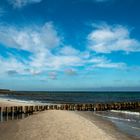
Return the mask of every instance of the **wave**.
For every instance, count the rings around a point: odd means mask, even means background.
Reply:
[[[140,130],[140,128],[138,127],[131,127],[134,129]]]
[[[7,101],[14,102],[23,103],[37,105],[41,105],[46,104],[44,105],[48,104],[50,103],[43,103],[39,101],[35,101],[31,100],[27,101],[28,100],[21,100],[8,98],[0,98],[1,101]]]
[[[96,115],[102,117],[113,120],[125,121],[130,122],[136,122],[136,120],[132,119],[128,119],[117,117],[110,116],[102,115],[96,113]]]
[[[110,112],[119,113],[127,114],[132,115],[140,115],[140,112],[127,111],[119,110],[110,110]]]

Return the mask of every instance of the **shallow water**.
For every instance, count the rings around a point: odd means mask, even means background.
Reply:
[[[134,113],[127,111],[128,112],[124,111],[103,111],[105,112],[101,111],[103,112],[96,112],[96,115],[100,116],[110,121],[116,125],[118,129],[125,133],[129,135],[131,135],[140,139],[140,112],[132,112]]]

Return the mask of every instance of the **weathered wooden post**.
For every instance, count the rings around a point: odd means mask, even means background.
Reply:
[[[48,110],[48,105],[47,106],[46,104],[45,109]]]
[[[95,104],[94,111],[99,111],[100,109],[99,104]]]
[[[107,104],[105,104],[105,108],[103,109],[108,110],[108,108]]]
[[[72,104],[71,103],[70,110],[74,110],[74,105]]]
[[[3,111],[2,115],[3,113],[3,116],[6,116],[7,112],[7,107],[3,107],[3,108],[2,112]]]
[[[75,103],[74,106],[74,112],[77,108],[77,105]]]
[[[14,106],[14,115],[17,115],[17,106]]]
[[[76,110],[79,111],[79,104],[76,105]]]
[[[12,116],[13,112],[13,107],[9,107],[8,115]]]
[[[61,109],[61,105],[57,105],[57,110],[60,110]]]
[[[92,104],[92,111],[94,111],[94,104]]]
[[[53,105],[53,109],[56,110],[57,110],[57,105]]]
[[[2,111],[2,107],[0,107],[0,115]]]
[[[88,109],[88,104],[85,104],[85,111],[89,110]]]
[[[0,107],[0,122],[2,122],[3,115],[2,114],[2,107]]]
[[[136,110],[138,107],[138,102],[135,102],[135,106],[134,104]]]
[[[29,106],[25,106],[25,114],[28,114],[29,112]]]
[[[77,110],[77,104],[74,104],[74,111]]]
[[[79,110],[82,111],[82,104],[79,105]]]
[[[80,110],[85,111],[85,104],[82,104],[82,109]]]
[[[21,114],[23,113],[23,106],[19,106],[18,109],[18,113]]]
[[[32,114],[33,114],[33,106],[29,106],[29,113]]]
[[[50,109],[53,110],[53,105],[50,105]]]
[[[138,102],[138,107],[140,107],[140,102]]]
[[[102,111],[105,111],[105,104],[102,104],[101,107]]]
[[[68,108],[66,103],[64,106],[64,110],[67,110]]]
[[[39,111],[42,111],[42,106],[40,104],[39,109]]]
[[[87,111],[91,110],[90,109],[90,104],[87,104]]]
[[[35,106],[35,111],[38,112],[39,110],[38,106]]]

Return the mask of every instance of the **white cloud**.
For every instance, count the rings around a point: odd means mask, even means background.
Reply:
[[[130,31],[125,27],[118,25],[115,26],[103,25],[98,26],[96,25],[94,30],[88,35],[89,47],[92,50],[98,53],[110,53],[114,51],[120,51],[131,52],[140,51],[140,43],[139,41],[135,39],[130,37]]]
[[[9,3],[15,8],[21,8],[29,4],[38,3],[39,3],[43,0],[8,0]]]
[[[101,62],[103,63],[98,63],[92,66],[95,68],[111,68],[122,69],[126,68],[126,64],[124,63],[120,63],[106,62]]]
[[[0,43],[10,48],[14,48],[18,50],[24,50],[30,52],[31,54],[28,61],[27,60],[28,70],[29,68],[28,73],[35,75],[39,73],[43,70],[46,69],[45,66],[51,65],[51,61],[49,61],[51,57],[53,57],[52,52],[51,54],[51,49],[56,47],[60,46],[61,42],[61,38],[58,34],[57,30],[55,29],[53,24],[50,21],[42,26],[34,26],[23,28],[5,26],[1,25],[0,28]],[[17,56],[10,56],[9,60],[10,59],[12,59],[16,60],[15,64],[16,66],[19,62],[18,58],[15,57]],[[6,64],[7,64],[7,61],[4,59],[1,61]],[[22,67],[23,69],[24,65],[24,63]],[[24,59],[24,57],[20,58],[23,59]]]
[[[0,70],[0,74],[4,74],[6,71],[6,74],[9,70],[9,72],[12,71],[16,71],[16,72],[21,74],[22,72],[22,74],[25,73],[24,70],[26,67],[27,66],[16,59],[12,57],[7,58],[7,59],[0,57],[0,63],[1,69]]]
[[[110,60],[105,57],[100,57],[96,56],[87,61],[87,63],[90,63],[92,65],[89,67],[94,68],[111,68],[122,69],[127,67],[127,65],[125,63],[121,62],[111,62],[111,60]]]
[[[107,59],[106,57],[102,56],[93,56],[92,53],[87,50],[86,51],[82,51],[78,50],[71,46],[70,45],[66,46],[63,42],[62,38],[54,26],[51,22],[49,22],[42,26],[34,26],[23,28],[16,27],[0,26],[0,43],[10,48],[14,48],[18,50],[30,52],[30,56],[26,60],[25,56],[20,56],[20,60],[18,56],[10,54],[7,58],[0,57],[0,63],[1,67],[0,74],[4,73],[9,74],[13,74],[14,77],[16,74],[27,75],[37,75],[41,74],[46,73],[49,71],[61,71],[61,72],[65,70],[65,74],[66,73],[70,75],[74,75],[75,74],[75,70],[79,67],[104,68],[120,68],[125,67],[125,64],[120,62],[121,63],[115,63]],[[104,40],[104,38],[100,37],[97,33],[96,37],[96,41],[98,42]],[[105,40],[111,40],[109,39],[113,37],[108,32],[107,35],[103,35],[106,37]],[[129,33],[124,31],[119,35],[120,31],[117,35],[120,36],[118,37],[125,36]],[[48,75],[50,79],[56,79],[56,75],[54,74],[50,74]]]
[[[48,48],[52,48],[60,45],[61,41],[61,40],[58,35],[56,30],[51,22],[49,22],[41,26],[36,26],[24,28],[19,28],[3,26],[0,26],[0,42],[6,46],[19,49],[22,50],[24,50],[32,52],[40,51],[42,49]]]
[[[54,56],[49,58],[49,62],[52,62],[47,64],[47,65],[55,69],[58,69],[62,67],[71,66],[78,66],[76,67],[83,65],[83,63],[82,59],[78,56],[72,56],[68,57],[70,56],[66,56],[56,55],[58,56]]]
[[[42,26],[35,26],[23,28],[0,26],[0,43],[6,46],[6,47],[13,48],[20,50],[24,50],[30,52],[31,54],[28,61],[29,72],[34,75],[46,70],[55,69],[59,70],[61,68],[67,66],[79,66],[83,64],[82,59],[80,56],[80,51],[75,49],[71,46],[66,46],[59,48],[62,44],[62,40],[54,26],[51,22],[49,22]],[[53,54],[51,50],[54,48],[58,49],[57,50],[57,54]],[[14,59],[16,58],[12,56]]]
[[[77,55],[81,52],[80,51],[76,49],[71,46],[64,46],[64,47],[60,49],[60,54],[65,55],[69,55],[69,56],[73,55]]]

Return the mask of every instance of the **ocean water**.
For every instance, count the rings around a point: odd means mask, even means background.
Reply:
[[[25,91],[23,92],[19,91],[12,94],[6,94],[0,95],[0,98],[7,100],[14,100],[22,102],[39,103],[47,104],[54,103],[105,103],[116,102],[135,101],[140,101],[140,92],[31,92]],[[138,111],[136,113],[135,110],[127,111],[118,111],[112,110],[110,111],[106,111],[96,112],[96,115],[100,116],[110,121],[114,124],[115,124],[118,129],[124,133],[131,135],[140,139],[140,110],[136,110]]]
[[[134,101],[140,101],[140,92],[40,92],[42,91],[35,92],[23,91],[19,91],[12,94],[10,94],[0,95],[0,98],[16,99],[18,100],[35,102],[46,103],[100,103],[117,102]]]

